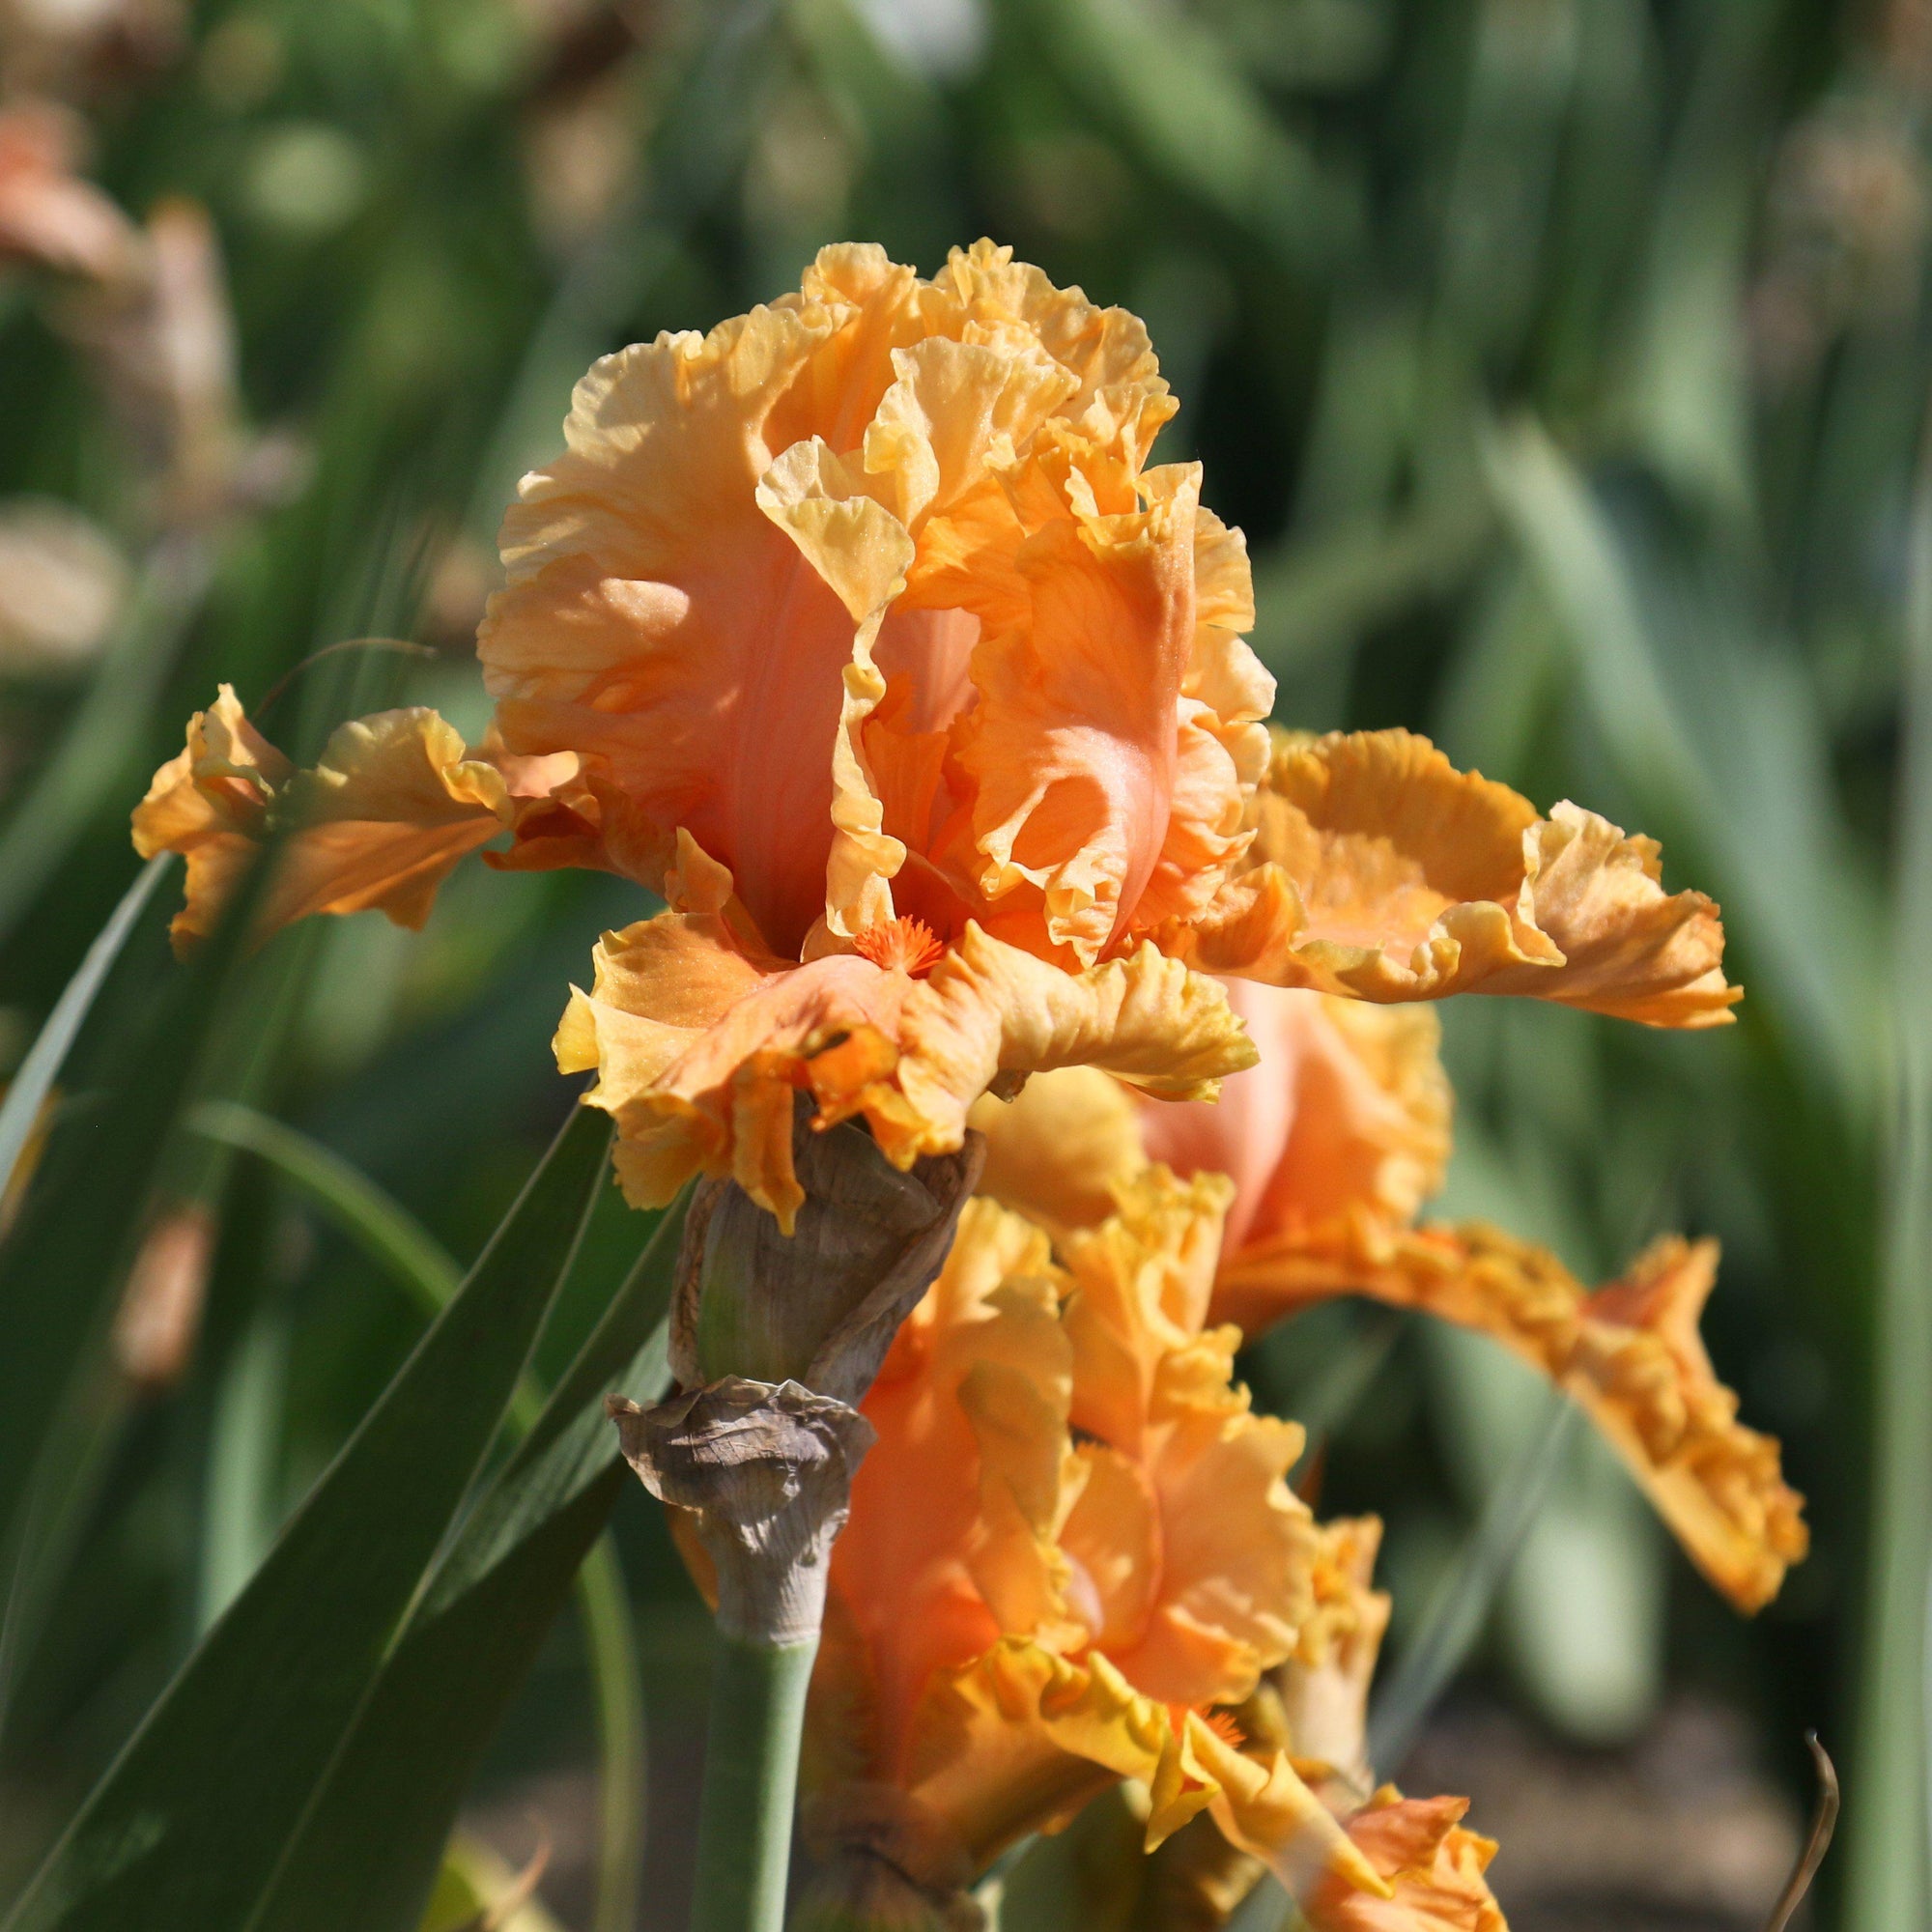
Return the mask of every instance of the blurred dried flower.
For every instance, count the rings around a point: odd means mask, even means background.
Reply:
[[[533,100],[526,118],[524,136],[532,218],[541,237],[554,252],[565,256],[582,243],[608,217],[639,177],[639,118],[633,76],[619,65],[584,83],[546,90]]]
[[[154,73],[174,59],[185,43],[186,19],[181,0],[0,0],[0,82],[11,88],[52,91],[71,97],[93,93]]]
[[[1759,368],[1773,384],[1786,384],[1809,369],[1847,327],[1903,323],[1913,310],[1928,224],[1928,187],[1925,167],[1911,122],[1875,94],[1843,94],[1831,99],[1785,136],[1772,175],[1763,263],[1749,299],[1749,320]]]
[[[84,515],[52,499],[21,498],[0,505],[0,675],[66,670],[85,664],[99,652],[127,598],[129,578],[126,559],[111,539]]]
[[[92,356],[109,399],[153,478],[157,520],[173,525],[203,520],[231,506],[248,449],[242,431],[236,379],[234,330],[217,238],[206,210],[185,199],[161,202],[149,220],[142,270],[79,293],[64,307],[61,320],[73,340]]]
[[[137,272],[141,252],[137,232],[113,200],[76,173],[86,148],[85,128],[77,116],[52,102],[28,99],[0,107],[0,264],[14,261],[104,281],[120,281]]]
[[[215,1217],[206,1206],[193,1202],[174,1208],[156,1220],[142,1243],[127,1282],[112,1330],[112,1353],[123,1374],[141,1389],[157,1390],[173,1385],[187,1365],[199,1328],[216,1231]]]

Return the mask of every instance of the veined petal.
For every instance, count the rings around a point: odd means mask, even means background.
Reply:
[[[1667,1238],[1647,1251],[1622,1280],[1590,1296],[1553,1256],[1481,1225],[1393,1232],[1358,1222],[1328,1246],[1255,1250],[1222,1271],[1215,1309],[1252,1328],[1332,1294],[1353,1293],[1426,1312],[1492,1336],[1569,1391],[1593,1416],[1704,1575],[1741,1609],[1755,1610],[1770,1600],[1808,1545],[1800,1497],[1782,1480],[1776,1442],[1737,1422],[1737,1397],[1716,1378],[1695,1324],[1715,1274],[1716,1245]]]
[[[972,830],[985,862],[977,886],[990,902],[1028,888],[1039,905],[1047,940],[1089,964],[1128,925],[1166,845],[1179,759],[1178,709],[1194,636],[1193,493],[1186,492],[1109,526],[1059,518],[1027,540],[1016,564],[1031,595],[1027,628],[989,636],[974,657],[974,680],[982,695],[960,757],[976,783]],[[1225,789],[1238,835],[1241,800],[1230,766]]]
[[[1398,730],[1278,742],[1260,813],[1252,868],[1232,881],[1197,926],[1163,929],[1163,944],[1209,969],[1383,1002],[1428,999],[1463,991],[1522,993],[1665,1026],[1724,1024],[1739,994],[1721,978],[1722,932],[1716,906],[1700,893],[1663,894],[1655,847],[1570,806],[1542,821],[1524,799],[1474,774],[1459,774],[1425,739]]]
[[[781,528],[756,494],[779,453],[766,442],[767,418],[851,313],[816,303],[754,311],[705,335],[667,335],[602,360],[580,384],[566,430],[568,453],[526,479],[502,530],[508,584],[493,598],[477,644],[507,746],[522,753],[576,752],[598,759],[630,809],[655,829],[665,862],[680,825],[733,871],[745,901],[766,936],[792,955],[824,908],[826,866],[833,842],[834,748],[858,625],[838,587],[819,574],[820,560],[856,595],[891,554],[876,504],[860,509],[782,469],[767,490],[787,520]],[[810,524],[816,558],[794,538]]]

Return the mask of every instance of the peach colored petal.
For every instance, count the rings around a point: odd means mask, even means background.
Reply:
[[[1032,1076],[1010,1101],[985,1095],[970,1110],[969,1123],[986,1139],[986,1161],[980,1183],[982,1192],[1040,1223],[1056,1235],[1098,1224],[1115,1210],[1116,1188],[1145,1168],[1141,1109],[1128,1088],[1094,1066],[1072,1066]],[[1255,1077],[1252,1068],[1223,1082],[1223,1094]]]
[[[1378,1518],[1337,1519],[1319,1525],[1312,1572],[1314,1606],[1299,1632],[1295,1653],[1272,1674],[1294,1758],[1325,1764],[1333,1775],[1319,1787],[1331,1807],[1352,1812],[1371,1793],[1374,1780],[1366,1750],[1369,1691],[1392,1607],[1390,1596],[1370,1586],[1383,1527]]]
[[[1031,598],[1028,627],[987,637],[974,656],[974,677],[982,696],[959,755],[976,783],[972,829],[984,863],[976,884],[990,902],[1019,892],[1038,902],[1047,939],[1088,964],[1129,926],[1168,844],[1182,753],[1179,706],[1195,631],[1193,558],[1194,492],[1190,488],[1138,515],[1087,525],[1058,518],[1028,540],[1017,559]],[[1236,773],[1209,733],[1200,730],[1188,743],[1188,857],[1224,871],[1246,842]]]
[[[1426,741],[1403,730],[1279,741],[1258,817],[1252,867],[1230,883],[1196,928],[1163,927],[1163,944],[1208,969],[1385,1002],[1435,998],[1458,991],[1519,992],[1660,1025],[1698,1027],[1724,1023],[1738,995],[1721,978],[1722,932],[1716,907],[1699,893],[1663,894],[1655,847],[1568,805],[1545,821],[1508,788],[1456,770]]]
[[[596,757],[632,812],[655,830],[664,861],[681,825],[734,872],[747,906],[766,935],[791,954],[822,912],[833,834],[833,747],[857,624],[838,593],[756,498],[777,454],[764,438],[765,419],[850,312],[811,302],[792,309],[758,309],[700,336],[666,335],[601,360],[580,384],[566,427],[567,454],[526,479],[501,537],[508,582],[492,600],[477,643],[507,747],[524,753],[573,751]],[[815,515],[861,526],[865,513],[833,512],[822,499]]]
[[[1263,1861],[1293,1898],[1301,1901],[1331,1892],[1339,1897],[1364,1891],[1371,1898],[1387,1895],[1391,1888],[1368,1858],[1356,1847],[1303,1779],[1285,1751],[1264,1758],[1238,1749],[1192,1712],[1185,1724],[1191,1754],[1212,1788],[1210,1812],[1230,1842]]]
[[[222,686],[214,706],[191,719],[185,752],[160,769],[133,817],[133,841],[144,858],[168,849],[187,858],[186,901],[172,929],[178,951],[208,933],[263,842],[279,836],[271,879],[257,920],[264,934],[305,916],[381,909],[400,925],[420,926],[442,878],[460,859],[501,830],[507,803],[501,777],[491,764],[468,758],[460,736],[432,710],[387,712],[339,727],[313,769],[298,773],[248,723],[231,687]]]
[[[1220,1079],[1253,1062],[1251,1049],[1219,986],[1145,945],[1128,956],[1073,975],[969,926],[908,1004],[903,1039],[910,1063],[901,1077],[908,1095],[943,1135],[926,1151],[956,1145],[969,1108],[1004,1075],[1027,1074],[1071,1065],[1094,1065],[1148,1092],[1195,1098],[1212,1092]]]
[[[1386,1897],[1330,1879],[1318,1886],[1303,1902],[1303,1914],[1317,1932],[1506,1932],[1506,1922],[1484,1875],[1498,1847],[1460,1825],[1468,1804],[1462,1798],[1406,1799],[1386,1785],[1348,1824],[1349,1838],[1384,1880],[1392,1895]]]
[[[1694,1326],[1716,1270],[1716,1244],[1666,1238],[1648,1251],[1622,1280],[1591,1296],[1551,1255],[1481,1225],[1391,1232],[1359,1220],[1324,1248],[1256,1250],[1222,1271],[1215,1309],[1252,1328],[1334,1293],[1363,1293],[1488,1333],[1566,1388],[1593,1416],[1704,1575],[1741,1609],[1757,1610],[1776,1593],[1788,1566],[1804,1557],[1807,1542],[1800,1498],[1782,1480],[1776,1442],[1738,1423],[1736,1395],[1717,1380]]]
[[[800,1197],[785,1137],[770,1130],[778,1106],[809,1092],[826,1122],[864,1115],[887,1155],[900,1165],[960,1146],[970,1106],[997,1079],[1066,1063],[1094,1063],[1129,1078],[1196,1094],[1246,1059],[1247,1048],[1217,988],[1149,949],[1076,976],[991,939],[971,925],[923,980],[854,954],[830,954],[792,968],[762,950],[751,925],[673,910],[599,942],[592,992],[575,991],[555,1040],[562,1071],[598,1070],[588,1100],[618,1120],[616,1167],[632,1201],[661,1203],[695,1172],[731,1176],[788,1224]],[[682,982],[732,990],[727,1005],[694,1009]],[[700,961],[703,947],[719,948],[732,958]]]
[[[277,804],[277,814],[294,828],[270,891],[264,917],[273,926],[314,914],[381,909],[398,924],[418,928],[427,917],[437,889],[460,858],[500,832],[507,800],[502,779],[491,763],[467,758],[462,737],[434,711],[419,708],[383,713],[337,727],[314,768],[294,776]]]
[[[838,595],[855,625],[849,661],[840,669],[842,699],[831,751],[832,792],[829,810],[833,832],[825,866],[823,930],[846,940],[895,916],[889,882],[905,861],[905,845],[883,832],[884,812],[864,755],[863,727],[886,693],[886,680],[871,659],[872,641],[914,553],[911,538],[897,518],[860,492],[858,482],[826,443],[815,440],[795,444],[774,463],[757,486],[756,500],[769,518],[789,534],[818,576]]]
[[[1224,1171],[1236,1182],[1225,1244],[1232,1257],[1247,1246],[1294,1237],[1350,1213],[1366,1212],[1394,1223],[1406,1222],[1439,1186],[1448,1158],[1451,1095],[1438,1058],[1439,1024],[1426,1007],[1379,1008],[1305,991],[1228,981],[1230,1004],[1246,1025],[1261,1059],[1257,1066],[1225,1081],[1218,1102],[1145,1108],[1140,1124],[1145,1153],[1182,1174]]]
[[[1251,1412],[1246,1393],[1232,1382],[1236,1330],[1202,1331],[1230,1184],[1211,1175],[1181,1185],[1158,1168],[1121,1191],[1121,1212],[1098,1230],[1065,1236],[1065,1258],[1076,1286],[1064,1319],[1073,1349],[1073,1426],[1139,1467],[1158,1532],[1142,1583],[1145,1603],[1126,1641],[1109,1641],[1108,1652],[1135,1688],[1167,1702],[1199,1706],[1239,1701],[1251,1692],[1261,1672],[1290,1655],[1312,1603],[1308,1579],[1314,1546],[1306,1509],[1282,1480],[1303,1447],[1299,1427]],[[1105,1525],[1129,1529],[1133,1515],[1117,1481],[1109,1525],[1075,1512],[1067,1526],[1082,1537],[1075,1554],[1088,1576],[1099,1579],[1098,1533]],[[1149,1545],[1139,1538],[1125,1547],[1137,1555]]]
[[[880,1437],[855,1480],[851,1519],[834,1548],[831,1583],[860,1651],[852,1674],[864,1684],[868,1724],[860,1754],[868,1776],[902,1784],[912,1742],[913,1712],[936,1673],[965,1665],[996,1640],[1002,1628],[995,1605],[1030,1628],[1035,1616],[1059,1622],[1051,1537],[1063,1513],[1058,1491],[1071,1450],[1065,1428],[1071,1356],[1056,1316],[1060,1280],[1040,1231],[982,1201],[969,1202],[942,1274],[898,1335],[864,1407]]]

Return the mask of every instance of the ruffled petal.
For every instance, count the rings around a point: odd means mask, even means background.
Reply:
[[[1159,1541],[1149,1548],[1131,1540],[1108,1556],[1097,1511],[1076,1509],[1068,1527],[1086,1574],[1098,1578],[1124,1554],[1143,1562],[1142,1607],[1128,1627],[1116,1591],[1108,1654],[1136,1688],[1166,1702],[1202,1707],[1238,1701],[1251,1693],[1262,1671],[1287,1658],[1312,1606],[1309,1578],[1315,1545],[1307,1510],[1284,1482],[1305,1439],[1298,1426],[1250,1412],[1246,1392],[1233,1382],[1235,1329],[1202,1333],[1230,1184],[1220,1176],[1204,1176],[1183,1185],[1157,1168],[1122,1191],[1119,1214],[1096,1231],[1066,1236],[1065,1258],[1076,1286],[1064,1319],[1073,1349],[1073,1425],[1137,1467]],[[1132,1512],[1117,1505],[1112,1521],[1131,1538]]]
[[[489,762],[468,757],[461,735],[433,710],[418,708],[383,713],[337,727],[316,766],[290,781],[276,813],[294,828],[269,895],[264,917],[274,926],[315,914],[380,909],[398,924],[418,928],[427,917],[437,889],[460,859],[501,831],[508,801],[502,777]]]
[[[1375,1783],[1367,1753],[1367,1719],[1370,1689],[1392,1608],[1391,1597],[1371,1587],[1383,1528],[1378,1518],[1335,1519],[1319,1526],[1312,1569],[1313,1607],[1299,1631],[1294,1654],[1271,1674],[1292,1751],[1297,1760],[1324,1764],[1330,1774],[1318,1787],[1332,1809],[1350,1813],[1369,1796]]]
[[[1194,1713],[1187,1719],[1187,1737],[1193,1757],[1213,1787],[1209,1803],[1213,1817],[1230,1842],[1264,1861],[1290,1895],[1300,1903],[1318,1895],[1386,1897],[1392,1889],[1368,1857],[1354,1844],[1283,1751],[1264,1757],[1237,1749]]]
[[[1029,1831],[1057,1829],[1107,1786],[1125,1776],[1147,1785],[1152,1798],[1145,1833],[1150,1851],[1209,1807],[1232,1838],[1297,1877],[1304,1891],[1325,1875],[1342,1887],[1388,1888],[1280,1754],[1264,1765],[1234,1749],[1192,1713],[1178,1721],[1166,1706],[1137,1693],[1102,1655],[1067,1661],[1024,1638],[1009,1637],[936,1684],[920,1716],[921,1744],[908,1791],[924,1809],[951,1822],[978,1869]]]
[[[1037,529],[1017,553],[1016,567],[1028,593],[1025,624],[988,635],[975,655],[972,674],[981,696],[958,753],[974,783],[973,837],[981,860],[976,889],[1009,917],[1036,905],[1046,941],[1087,964],[1135,924],[1151,888],[1150,920],[1203,905],[1248,842],[1237,762],[1213,728],[1222,723],[1203,703],[1181,697],[1195,640],[1194,532],[1199,474],[1136,512],[1108,518],[1061,515]]]
[[[1460,1825],[1469,1801],[1462,1798],[1406,1799],[1386,1785],[1348,1824],[1348,1837],[1385,1882],[1388,1897],[1332,1879],[1320,1883],[1302,1901],[1303,1914],[1317,1932],[1506,1932],[1506,1922],[1484,1875],[1497,1845]]]
[[[1790,1564],[1802,1559],[1808,1545],[1800,1497],[1782,1479],[1776,1441],[1738,1423],[1736,1395],[1717,1380],[1695,1324],[1715,1275],[1717,1245],[1667,1237],[1648,1251],[1622,1279],[1590,1296],[1552,1255],[1481,1225],[1391,1232],[1359,1221],[1327,1246],[1251,1251],[1222,1271],[1215,1309],[1251,1329],[1332,1294],[1353,1293],[1425,1312],[1491,1335],[1565,1388],[1593,1416],[1706,1577],[1741,1609],[1754,1611],[1775,1596]]]
[[[1546,821],[1508,788],[1456,770],[1426,740],[1399,730],[1279,741],[1260,808],[1253,867],[1231,882],[1198,925],[1163,928],[1162,944],[1208,969],[1389,1003],[1471,991],[1526,994],[1658,1025],[1698,1027],[1724,1023],[1739,994],[1721,976],[1722,930],[1716,906],[1700,893],[1663,894],[1656,845],[1567,805]]]
[[[969,928],[923,979],[856,954],[829,954],[795,968],[763,952],[741,906],[737,922],[675,909],[599,941],[592,992],[575,990],[554,1042],[560,1069],[600,1073],[586,1099],[618,1120],[617,1172],[635,1204],[661,1205],[696,1172],[731,1177],[788,1226],[800,1199],[786,1134],[773,1127],[798,1092],[810,1094],[826,1123],[862,1115],[896,1165],[960,1147],[970,1106],[998,1079],[1080,1062],[1182,1093],[1199,1093],[1247,1060],[1248,1048],[1217,987],[1147,948],[1132,957],[1073,975]]]
[[[866,1722],[857,1748],[861,1776],[903,1786],[913,1736],[913,1713],[936,1674],[968,1664],[1009,1629],[1061,1628],[1053,1538],[1065,1511],[1060,1483],[1072,1472],[1066,1426],[1071,1353],[1057,1319],[1061,1279],[1041,1231],[981,1200],[963,1210],[957,1236],[939,1278],[901,1329],[864,1406],[879,1438],[855,1479],[851,1516],[833,1551],[831,1592],[859,1647],[859,1661],[844,1673],[865,1686]]]
[[[792,955],[824,909],[826,867],[833,842],[834,749],[858,626],[846,602],[816,566],[826,560],[848,591],[866,583],[889,552],[876,504],[860,509],[787,470],[757,496],[779,454],[764,434],[774,409],[851,315],[842,305],[758,309],[699,335],[666,335],[602,359],[579,385],[566,429],[567,454],[526,478],[501,533],[508,582],[492,600],[477,643],[506,745],[524,753],[576,752],[597,765],[633,813],[655,831],[657,869],[668,862],[680,825],[728,867],[764,934]],[[796,538],[810,523],[816,558]]]
[[[503,778],[490,762],[469,758],[460,735],[433,711],[419,708],[384,713],[338,727],[315,768],[298,773],[248,722],[231,687],[223,685],[213,706],[190,720],[185,751],[159,770],[132,819],[134,844],[144,858],[164,850],[184,853],[187,862],[186,900],[171,930],[178,952],[207,934],[263,842],[278,838],[274,872],[257,919],[263,935],[304,916],[381,909],[400,925],[421,926],[440,882],[463,856],[500,832],[509,808]]]

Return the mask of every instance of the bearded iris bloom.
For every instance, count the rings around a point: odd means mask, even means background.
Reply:
[[[941,1902],[1023,1833],[1063,1825],[1098,1792],[1125,1776],[1144,1787],[1150,1850],[1206,1813],[1223,1843],[1270,1867],[1323,1926],[1352,1924],[1350,1899],[1376,1900],[1391,1924],[1420,1924],[1408,1893],[1439,1857],[1468,1864],[1460,1800],[1415,1803],[1367,1789],[1359,1766],[1366,1693],[1387,1604],[1365,1586],[1378,1526],[1350,1520],[1319,1528],[1283,1480],[1303,1443],[1297,1426],[1255,1413],[1231,1373],[1238,1330],[1205,1325],[1230,1183],[1207,1175],[1185,1184],[1157,1170],[1123,1190],[1118,1213],[1052,1252],[1044,1231],[982,1199],[969,1206],[942,1277],[904,1327],[864,1408],[880,1436],[855,1482],[850,1521],[834,1548],[826,1637],[813,1686],[807,1751],[807,1832],[829,1869],[815,1923],[885,1923],[917,1893]],[[1247,1736],[1242,1720],[1259,1698],[1277,1716],[1267,1745]],[[1475,1906],[1499,1924],[1486,1883],[1464,1889]]]
[[[788,1225],[800,1200],[787,1133],[795,1093],[827,1123],[861,1117],[895,1162],[955,1149],[979,1094],[1059,1065],[1096,1065],[1165,1098],[1208,1098],[1252,1053],[1211,970],[1395,1002],[1469,989],[1527,993],[1679,1026],[1727,1017],[1716,911],[1697,895],[1663,895],[1652,847],[1568,807],[1550,820],[1403,733],[1270,746],[1272,682],[1240,637],[1254,615],[1244,542],[1202,504],[1199,465],[1148,465],[1154,435],[1176,409],[1142,326],[980,242],[926,282],[868,245],[824,249],[795,294],[700,335],[668,335],[604,358],[578,386],[561,458],[526,478],[502,529],[507,584],[490,601],[478,651],[497,709],[489,741],[472,752],[423,712],[365,721],[356,753],[282,781],[193,752],[167,770],[136,824],[142,850],[202,848],[182,930],[205,930],[246,842],[281,823],[299,880],[271,897],[271,919],[380,905],[411,923],[462,851],[508,832],[500,867],[600,866],[665,896],[668,911],[606,937],[557,1036],[559,1065],[599,1076],[587,1098],[617,1120],[620,1174],[634,1202],[660,1204],[694,1172],[731,1176]],[[377,748],[414,759],[403,787]]]

